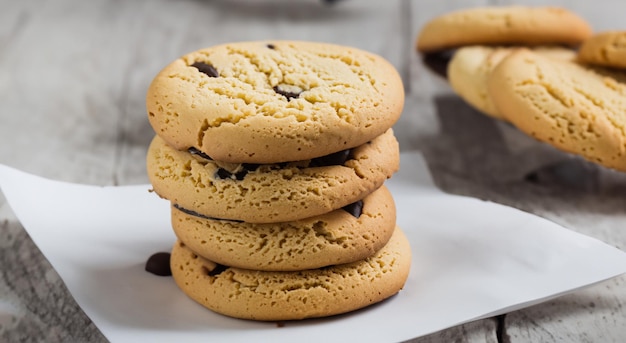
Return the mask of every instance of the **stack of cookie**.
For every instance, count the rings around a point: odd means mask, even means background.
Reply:
[[[383,182],[399,169],[399,148],[391,127],[402,112],[404,97],[402,82],[394,68],[381,57],[356,49],[322,43],[277,41],[236,43],[217,46],[187,54],[164,68],[151,83],[147,96],[149,120],[157,134],[149,148],[147,159],[148,173],[155,193],[171,202],[172,226],[179,240],[173,247],[170,262],[174,279],[183,292],[211,310],[233,317],[260,320],[289,320],[333,315],[358,309],[390,297],[402,288],[407,278],[411,259],[408,241],[396,225],[394,201]]]
[[[417,39],[417,50],[426,54],[452,51],[452,57],[447,66],[447,77],[453,90],[477,110],[489,116],[509,122],[526,134],[560,149],[583,157],[588,160],[610,168],[626,171],[626,136],[623,129],[626,124],[626,74],[622,71],[604,68],[626,68],[626,34],[622,32],[610,32],[594,35],[590,26],[584,19],[563,8],[510,6],[502,7],[474,8],[446,14],[433,19],[424,26]],[[573,50],[582,44],[580,51]]]

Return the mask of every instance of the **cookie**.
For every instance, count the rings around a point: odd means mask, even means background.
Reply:
[[[626,69],[626,31],[610,31],[597,34],[586,40],[580,47],[578,57],[581,62],[602,66]]]
[[[289,271],[320,268],[330,265],[350,263],[370,256],[383,247],[389,239],[395,227],[396,219],[394,201],[389,191],[383,186],[350,207],[321,215],[296,221],[271,224],[254,224],[201,218],[172,207],[172,226],[179,240],[199,255],[217,263],[245,269],[276,271]]]
[[[430,20],[421,30],[417,39],[417,51],[428,53],[468,45],[570,45],[575,46],[591,36],[592,32],[590,26],[585,20],[574,13],[562,8],[546,7],[503,6],[505,7],[481,7],[462,10],[445,14]]]
[[[381,301],[395,294],[401,290],[408,276],[411,260],[411,254],[408,240],[398,227],[389,242],[374,255],[358,262],[302,271],[286,272],[257,271],[237,268],[217,264],[196,254],[181,242],[177,242],[172,249],[171,260],[172,277],[184,293],[197,302],[218,313],[237,318],[267,321],[280,320],[295,320],[308,318],[329,316],[356,310]]]
[[[488,92],[487,81],[489,75],[502,59],[507,56],[513,51],[517,49],[516,47],[467,46],[458,49],[454,54],[448,66],[447,74],[450,85],[455,92],[469,104],[477,110],[494,118],[502,119],[502,117],[498,112]],[[574,50],[561,47],[549,46],[531,48],[534,52],[547,57],[572,61],[576,59],[576,53]]]
[[[622,76],[611,77],[611,73],[607,71],[602,72],[575,63],[543,57],[528,50],[522,49],[506,57],[492,72],[488,81],[489,91],[498,110],[504,117],[523,132],[562,150],[582,156],[589,160],[608,167],[626,171],[626,134],[624,130],[626,123],[626,85]]]
[[[386,133],[356,148],[323,158],[290,163],[266,165],[238,164],[227,164],[211,160],[198,154],[174,149],[158,136],[154,138],[148,150],[147,163],[148,176],[156,193],[179,207],[211,218],[237,220],[253,223],[265,223],[291,221],[327,213],[362,199],[382,185],[399,167],[399,146],[390,128]]]
[[[362,145],[387,131],[398,119],[403,109],[404,91],[402,80],[393,66],[380,56],[354,48],[329,44],[297,41],[261,41],[226,44],[196,51],[183,56],[164,68],[152,81],[147,92],[146,103],[149,120],[156,133],[177,150],[196,149],[216,160],[225,162],[262,164],[311,159]]]

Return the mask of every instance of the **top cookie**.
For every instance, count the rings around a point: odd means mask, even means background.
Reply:
[[[620,68],[626,68],[626,31],[609,31],[594,35],[582,44],[579,51],[578,57],[581,62],[609,67]]]
[[[434,18],[423,27],[417,39],[417,49],[422,52],[432,52],[467,45],[513,44],[534,45],[560,44],[567,45],[577,45],[591,36],[592,32],[590,26],[584,19],[565,9],[552,7],[532,7],[508,6],[506,7],[484,7],[468,9],[450,13]]]
[[[155,78],[148,89],[146,103],[150,122],[157,134],[177,150],[196,148],[215,160],[236,163],[276,163],[314,158],[361,145],[386,131],[397,121],[403,109],[404,93],[402,81],[394,67],[380,56],[353,48],[321,43],[290,41],[268,41],[225,44],[189,53],[166,66]]]

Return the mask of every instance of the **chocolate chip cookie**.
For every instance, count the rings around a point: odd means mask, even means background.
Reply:
[[[396,214],[393,198],[387,189],[383,186],[363,199],[344,208],[314,217],[294,221],[269,224],[254,224],[203,218],[172,206],[172,226],[178,238],[197,254],[215,262],[239,268],[272,271],[289,271],[319,268],[330,265],[354,262],[372,255],[387,243],[395,227]]]
[[[387,131],[398,119],[403,109],[404,91],[402,81],[394,67],[380,56],[354,48],[322,43],[291,41],[258,41],[226,44],[196,51],[183,56],[164,68],[153,80],[148,89],[146,103],[149,120],[157,134],[173,148],[184,151],[193,148],[215,160],[224,162],[262,164],[311,159],[362,145]]]
[[[567,45],[574,46],[578,45],[591,36],[592,32],[590,25],[581,17],[567,9],[555,7],[497,6],[470,8],[444,14],[433,19],[426,23],[419,33],[416,43],[418,51],[427,53],[469,45]]]
[[[259,165],[255,164],[237,164],[218,162],[194,151],[178,151],[156,135],[148,150],[147,163],[148,175],[155,192],[175,205],[211,218],[237,220],[253,223],[266,223],[296,220],[326,213],[360,200],[379,187],[399,169],[399,146],[391,130],[356,148],[339,152],[323,158],[285,163]]]
[[[496,106],[504,118],[528,135],[562,150],[579,155],[593,162],[622,171],[626,171],[626,135],[624,131],[626,124],[626,77],[621,73],[597,69],[571,62],[547,58],[526,49],[520,49],[507,57],[493,70],[488,81],[489,91]]]
[[[389,242],[375,254],[361,261],[315,269],[287,272],[260,271],[236,268],[219,264],[204,258],[193,252],[183,242],[177,242],[172,249],[171,262],[172,275],[178,286],[193,300],[214,311],[232,317],[265,321],[290,320],[329,316],[356,310],[381,301],[399,292],[405,284],[410,269],[411,257],[409,242],[401,230],[396,228]]]

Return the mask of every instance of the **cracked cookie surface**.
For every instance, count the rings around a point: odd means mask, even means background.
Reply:
[[[392,296],[401,290],[408,276],[411,262],[411,254],[408,240],[400,229],[396,228],[389,242],[380,250],[370,257],[360,261],[318,269],[288,272],[257,271],[230,267],[217,264],[196,254],[181,242],[177,242],[172,249],[171,260],[172,277],[184,293],[197,302],[218,313],[238,318],[269,321],[274,320],[297,320],[306,318],[323,317],[353,311],[381,301]]]
[[[626,172],[626,79],[625,74],[583,66],[576,63],[546,58],[525,49],[521,49],[503,60],[492,73],[488,81],[489,90],[496,106],[504,117],[523,132],[541,141],[545,142],[565,151],[579,155],[593,162]]]
[[[394,230],[396,217],[394,201],[389,191],[383,186],[363,199],[362,212],[354,214],[342,209],[318,216],[295,221],[270,224],[254,224],[201,218],[172,207],[172,226],[179,240],[196,253],[214,262],[235,267],[247,269],[275,271],[290,271],[319,268],[331,265],[348,263],[363,259],[373,254],[386,244]]]
[[[448,65],[448,80],[451,86],[457,94],[473,107],[482,113],[495,118],[503,119],[501,115],[497,110],[492,100],[488,90],[487,82],[489,75],[501,61],[518,47],[467,46],[457,49]],[[555,47],[543,46],[532,48],[532,51],[547,57],[572,61],[576,59],[576,53],[574,50],[560,47]]]
[[[237,220],[253,223],[265,223],[291,221],[327,213],[360,200],[378,188],[399,169],[399,146],[390,128],[387,132],[360,146],[350,150],[349,156],[343,163],[336,165],[310,166],[310,160],[289,163],[253,166],[236,164],[226,164],[173,148],[158,136],[153,139],[147,153],[147,169],[149,178],[155,192],[175,205],[211,218]]]
[[[402,111],[404,100],[403,84],[395,68],[382,57],[354,48],[321,43],[290,41],[269,41],[234,43],[216,46],[187,54],[168,65],[154,78],[147,92],[146,103],[150,122],[156,133],[179,151],[194,147],[216,160],[235,163],[273,163],[314,158],[361,145],[386,131],[396,122]]]
[[[581,62],[602,66],[615,68],[626,69],[626,31],[610,31],[596,34],[584,42],[580,47],[578,57]]]
[[[418,51],[425,52],[431,52],[468,45],[505,45],[509,44],[538,45],[558,44],[567,45],[577,45],[590,36],[592,32],[590,26],[585,20],[574,13],[562,8],[548,7],[501,6],[503,7],[481,7],[462,10],[444,14],[431,20],[421,29],[416,42]]]

